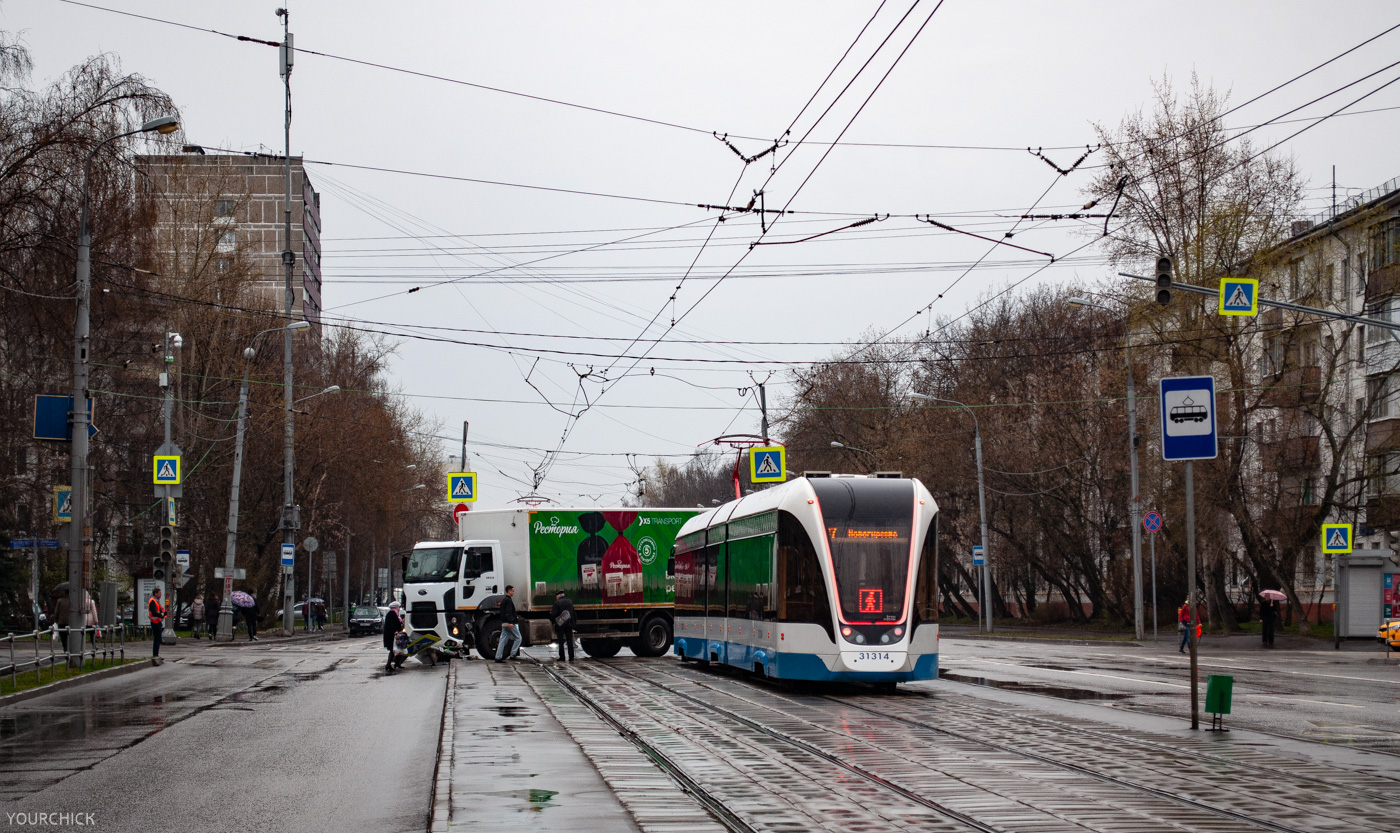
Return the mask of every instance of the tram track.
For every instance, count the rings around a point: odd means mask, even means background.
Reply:
[[[1267,818],[1191,798],[1170,790],[1139,783],[1046,755],[1028,751],[1010,744],[994,742],[967,732],[952,730],[820,694],[818,699],[838,704],[906,726],[940,734],[962,743],[976,746],[1086,778],[1136,795],[1145,796],[1215,818],[1228,821],[1233,825],[1273,831],[1277,833],[1317,833],[1315,828],[1304,829]],[[610,664],[608,671],[663,689],[673,695],[722,714],[749,727],[831,761],[845,769],[892,789],[911,800],[930,806],[926,798],[863,768],[837,758],[819,746],[774,730],[760,722],[647,677]],[[721,695],[738,699],[754,707],[785,714],[772,706],[741,698],[708,682],[686,681]],[[990,827],[975,819],[933,802],[934,807],[963,823],[985,830]],[[751,682],[724,677],[724,682],[787,700],[792,699]],[[835,734],[846,741],[853,740],[850,736],[807,721],[812,727]],[[1352,789],[1348,791],[1373,800],[1378,797],[1373,793]],[[1337,783],[1311,779],[1320,787],[1335,788]],[[1239,767],[1239,762],[1220,758],[1221,763]],[[1350,823],[1338,818],[1339,829]],[[1115,739],[1101,733],[1101,737],[1121,743],[1121,739]],[[1278,769],[1268,773],[1277,777]]]
[[[1036,753],[1008,742],[996,742],[968,731],[960,731],[827,695],[812,695],[819,699],[897,722],[904,725],[943,735],[965,743],[978,745],[1002,754],[1011,755],[1071,772],[1122,788],[1149,795],[1198,810],[1281,833],[1315,833],[1252,814],[1248,814],[1194,799],[1169,790],[1131,781],[1056,757]],[[1260,781],[1274,781],[1280,777],[1280,767],[1242,761],[1201,752],[1193,748],[1189,757],[1199,764],[1209,759],[1223,768],[1252,770]],[[1384,785],[1378,784],[1375,790],[1360,789],[1335,780],[1326,780],[1291,773],[1286,776],[1294,782],[1307,782],[1319,793],[1340,788],[1371,803],[1385,800]],[[1030,724],[1064,733],[1066,726],[1056,721],[1016,714],[1000,714],[998,720]],[[767,695],[791,699],[752,681],[729,677],[724,681]],[[1093,735],[1108,745],[1122,746],[1123,738],[1101,731],[1072,726],[1074,732]],[[1183,750],[1164,743],[1134,738],[1133,744],[1179,755]],[[1348,771],[1349,776],[1378,780],[1374,777]],[[940,713],[940,722],[948,722],[948,716]],[[977,727],[985,732],[987,724],[983,721]],[[1348,823],[1362,825],[1365,821],[1356,820]],[[1298,812],[1307,812],[1309,808],[1297,807]],[[1141,765],[1125,761],[1125,766]],[[927,698],[929,694],[915,695]]]

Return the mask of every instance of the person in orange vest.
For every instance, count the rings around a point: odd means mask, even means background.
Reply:
[[[162,589],[156,586],[148,603],[148,612],[153,634],[152,656],[158,658],[162,640],[163,624],[167,612],[161,601]]]

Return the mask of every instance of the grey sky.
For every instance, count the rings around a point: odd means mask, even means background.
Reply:
[[[414,407],[438,417],[445,437],[459,436],[463,418],[472,421],[469,466],[480,473],[482,506],[502,505],[525,491],[544,451],[566,440],[540,491],[566,503],[615,502],[633,477],[622,454],[683,454],[722,432],[757,432],[757,404],[737,391],[773,371],[770,407],[784,400],[784,362],[815,360],[835,349],[819,345],[686,345],[685,340],[839,342],[891,328],[938,297],[987,244],[942,232],[906,215],[805,243],[755,248],[724,282],[713,280],[741,259],[761,233],[752,215],[715,225],[717,211],[311,164],[323,197],[327,313],[402,335],[427,335],[515,350],[404,339],[395,381]],[[744,203],[769,177],[773,155],[748,166],[706,131],[728,134],[740,151],[756,154],[789,124],[880,4],[862,3],[289,3],[297,47],[698,128],[696,132],[531,100],[302,53],[293,76],[293,150],[307,159],[688,203]],[[1314,2],[1026,3],[947,0],[843,138],[847,142],[995,146],[1012,150],[839,146],[821,164],[765,241],[787,240],[840,228],[866,216],[942,214],[940,220],[977,233],[1001,233],[1054,183],[1039,209],[1068,210],[1080,206],[1087,171],[1061,178],[1025,146],[1047,147],[1046,156],[1066,166],[1093,140],[1092,121],[1112,124],[1149,101],[1152,80],[1167,76],[1186,89],[1193,71],[1238,104],[1400,22],[1395,4]],[[12,0],[0,6],[0,26],[23,34],[42,82],[100,50],[173,95],[183,110],[188,141],[241,150],[281,152],[282,97],[276,49],[53,0]],[[1330,202],[1331,165],[1343,196],[1400,175],[1394,148],[1400,109],[1329,120],[1285,144],[1312,185],[1308,210]],[[1229,117],[1231,127],[1260,123],[1390,64],[1400,52],[1400,30]],[[280,40],[276,4],[98,1],[99,6],[267,40]],[[935,316],[956,316],[979,297],[1036,272],[1045,259],[1003,247],[933,305]],[[924,0],[811,137],[828,142],[843,128],[936,2]],[[888,2],[796,130],[810,125],[911,4]],[[827,149],[789,146],[765,191],[769,209],[783,206]],[[1023,223],[1014,241],[1061,256],[1088,241],[1079,225]],[[1023,283],[1096,280],[1109,272],[1093,246]],[[1399,75],[1399,68],[1307,108],[1291,118],[1322,115]],[[430,288],[431,284],[629,237],[628,243]],[[1252,134],[1258,148],[1284,138],[1307,122],[1275,125]],[[1354,109],[1400,108],[1400,82]],[[578,411],[582,392],[597,406],[573,422],[560,411]],[[614,360],[655,314],[647,339]],[[607,337],[620,341],[544,338],[506,333]],[[899,331],[922,332],[928,313]]]

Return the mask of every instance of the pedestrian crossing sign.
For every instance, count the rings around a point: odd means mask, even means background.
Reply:
[[[54,498],[54,521],[58,523],[72,522],[72,490],[70,486],[53,486]]]
[[[1254,316],[1258,315],[1259,297],[1257,279],[1228,277],[1221,279],[1218,292],[1219,302],[1218,311],[1220,315],[1231,316]]]
[[[157,485],[181,485],[181,459],[179,455],[154,455],[153,460],[153,483]]]
[[[1324,554],[1346,554],[1353,552],[1352,524],[1323,524],[1322,529],[1322,550]]]
[[[476,502],[476,473],[470,472],[460,472],[458,473],[449,473],[448,477],[449,483],[448,497],[449,501],[460,503]]]
[[[786,481],[785,446],[772,446],[770,447],[755,447],[750,449],[751,483],[777,483]]]

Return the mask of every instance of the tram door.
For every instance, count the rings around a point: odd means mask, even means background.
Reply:
[[[709,529],[705,554],[706,617],[707,659],[724,663],[725,620],[727,601],[728,575],[726,549],[727,525],[719,525]]]

